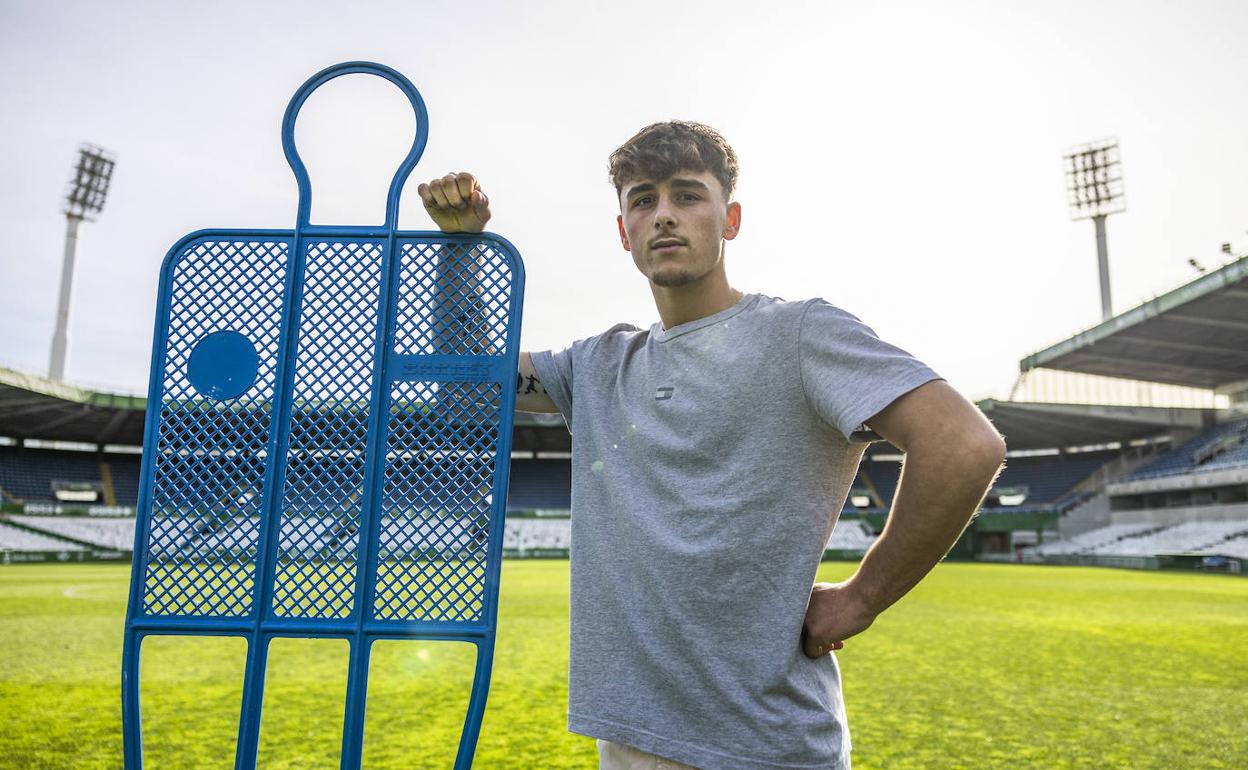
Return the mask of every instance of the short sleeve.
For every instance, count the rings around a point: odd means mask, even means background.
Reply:
[[[574,342],[571,346],[561,351],[539,351],[530,354],[536,375],[564,418],[570,433],[573,428],[573,409],[574,377],[576,370],[594,366],[593,354],[599,347],[600,341],[618,332],[637,332],[638,328],[628,324],[617,324],[602,334]]]
[[[572,429],[572,402],[574,367],[574,350],[583,342],[576,342],[570,347],[557,352],[551,350],[530,353],[530,356],[535,373],[550,397],[563,416],[570,433]]]
[[[807,401],[823,420],[851,441],[853,432],[899,397],[932,380],[942,379],[937,373],[905,351],[880,339],[873,330],[853,315],[817,298],[806,304],[799,332],[799,371]]]

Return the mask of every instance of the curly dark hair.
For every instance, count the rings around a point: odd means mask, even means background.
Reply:
[[[615,187],[618,196],[627,182],[638,179],[665,180],[681,170],[708,171],[721,183],[726,199],[730,199],[738,177],[739,169],[736,154],[720,133],[708,126],[695,122],[673,120],[650,125],[642,129],[609,156],[609,179]]]

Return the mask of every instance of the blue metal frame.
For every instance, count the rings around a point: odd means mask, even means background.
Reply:
[[[186,236],[168,252],[160,273],[131,583],[123,650],[122,701],[126,769],[143,767],[138,668],[143,638],[153,635],[239,636],[248,640],[235,769],[256,767],[268,646],[274,637],[339,638],[349,640],[350,653],[341,760],[343,770],[360,768],[371,644],[378,639],[454,640],[476,645],[476,672],[454,768],[470,769],[485,707],[493,658],[524,282],[524,267],[516,248],[499,236],[396,230],[401,189],[427,144],[428,116],[419,92],[402,74],[378,63],[348,62],[324,69],[305,82],[292,97],[282,123],[282,145],[300,190],[294,230],[202,230]],[[312,90],[337,77],[359,73],[383,77],[405,93],[416,115],[416,138],[391,182],[382,226],[322,226],[309,223],[312,187],[294,144],[294,120]],[[286,496],[293,421],[319,425],[339,420],[331,439],[359,440],[353,428],[366,424],[359,499],[340,503],[359,517],[336,533],[355,549],[342,545],[328,565],[312,561],[323,580],[354,570],[330,598],[351,609],[292,616],[274,611],[279,570],[292,566],[289,525],[303,527]],[[325,249],[377,277],[371,349],[359,345],[356,372],[371,367],[367,407],[338,393],[311,405],[294,397],[303,348],[305,303],[323,300],[305,298],[309,253]],[[272,372],[259,374],[247,401],[230,413],[230,400],[185,390],[179,368],[186,344],[180,323],[210,325],[184,297],[188,285],[200,292],[257,290],[261,273],[282,295],[237,296],[233,306],[280,304],[280,325],[264,358]],[[443,526],[437,515],[411,513],[429,503],[419,495],[395,502],[382,485],[409,472],[394,444],[405,439],[414,454],[427,450],[430,441],[471,441],[459,456],[479,465],[492,449],[489,503],[476,503],[489,518],[483,547],[480,532],[428,535],[437,551],[396,552],[396,537],[423,544],[426,533],[394,529],[402,516]],[[379,569],[403,577],[408,566],[423,560],[454,568],[457,582],[445,589],[445,605],[415,607],[409,594],[398,618],[379,618]],[[417,318],[402,318],[406,335],[418,324],[431,342],[418,352],[396,352],[401,310],[411,291],[400,286],[410,272],[422,275],[426,265],[442,264]],[[191,260],[224,251],[241,272],[236,284],[201,287],[178,273]],[[245,476],[223,478],[220,468],[241,467],[245,455],[264,468],[253,480],[263,495],[251,518],[250,502],[232,503],[207,487],[244,486]],[[267,432],[263,447],[195,446],[201,435],[231,439],[228,420],[258,420]],[[203,530],[178,530],[163,498],[171,488],[213,503],[194,513]],[[439,398],[395,404],[394,392],[409,382]],[[222,574],[250,589],[216,603]],[[487,408],[456,394],[458,387],[497,395]],[[448,508],[480,494],[466,481],[445,501]],[[478,270],[491,271],[482,297],[461,285],[479,281]],[[400,435],[401,421],[412,416],[427,434]],[[345,452],[325,466],[332,476],[333,462],[356,469],[357,456]],[[196,420],[191,437],[179,409],[214,417]],[[191,469],[188,483],[168,470],[179,462]],[[491,300],[495,331],[479,321]],[[426,587],[421,581],[443,578],[416,575],[403,589]],[[195,466],[197,454],[215,456],[216,465]],[[456,331],[456,319],[477,324],[474,332]],[[422,614],[452,612],[460,618],[422,619]],[[464,253],[472,255],[461,270],[450,261]],[[275,254],[284,255],[284,265],[259,264]],[[383,533],[392,543],[383,563]],[[489,347],[471,335],[491,334]],[[172,440],[183,452],[161,451]],[[464,620],[464,593],[472,610]],[[326,365],[340,365],[335,350]],[[467,579],[457,571],[471,563]],[[322,503],[300,498],[302,506]]]

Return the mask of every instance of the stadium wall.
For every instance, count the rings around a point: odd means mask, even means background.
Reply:
[[[38,515],[58,515],[104,517],[133,518],[135,514],[135,508],[127,506],[114,506],[48,503],[10,503],[0,504],[0,513],[8,513]]]
[[[1111,523],[1110,512],[1110,499],[1107,493],[1102,492],[1073,508],[1059,520],[1058,530],[1062,537],[1073,537],[1088,531],[1106,526]]]
[[[1209,471],[1201,471],[1118,482],[1109,485],[1107,490],[1111,496],[1118,496],[1180,490],[1191,490],[1207,488],[1248,484],[1248,467],[1234,467]]]
[[[1199,521],[1224,521],[1243,520],[1248,522],[1248,502],[1234,504],[1200,505],[1165,508],[1154,508],[1114,511],[1110,513],[1111,524],[1147,524],[1168,525]]]
[[[16,551],[0,550],[0,565],[30,563],[44,563],[55,562],[59,563],[82,562],[131,561],[131,552],[123,551],[96,549],[73,551]]]

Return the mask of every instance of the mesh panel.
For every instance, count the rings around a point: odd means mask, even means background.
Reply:
[[[401,246],[402,261],[393,352],[402,354],[483,355],[505,355],[509,305],[508,298],[512,283],[511,269],[504,255],[488,245],[443,245],[409,242]]]
[[[437,383],[408,382],[395,384],[392,391],[374,612],[377,619],[390,620],[479,621],[482,615],[496,450],[499,433],[501,389],[497,383]]]
[[[379,564],[369,598],[376,619],[480,622],[485,612],[487,554],[504,385],[459,372],[457,380],[391,382],[375,509],[378,542],[360,542],[370,523],[364,511],[370,399],[377,363],[374,352],[382,283],[382,242],[311,242],[305,256],[299,330],[293,340],[289,432],[276,533],[272,613],[290,618],[344,618],[352,614],[360,553],[376,550]],[[251,613],[256,564],[261,546],[263,490],[289,244],[225,241],[196,243],[182,257],[172,278],[163,401],[157,430],[148,562],[144,580],[144,606],[149,613],[235,617]],[[393,352],[402,355],[504,356],[513,280],[507,254],[488,245],[430,244],[403,238],[399,257]],[[185,376],[191,352],[207,334],[235,330],[256,348],[260,368],[254,384],[237,399],[214,400],[198,394]]]
[[[288,243],[203,241],[189,246],[174,267],[169,294],[169,323],[162,378],[163,391],[155,447],[157,457],[152,484],[148,553],[144,581],[143,610],[150,615],[245,616],[251,611],[259,517],[262,502],[266,444],[268,440],[288,252]],[[188,359],[196,343],[211,332],[235,330],[255,345],[260,367],[254,384],[238,398],[222,401],[202,397],[186,378]]]
[[[307,251],[299,338],[294,376],[288,452],[272,608],[276,615],[290,617],[343,618],[350,614],[353,600],[365,470],[365,457],[383,246],[375,243],[311,243]]]

